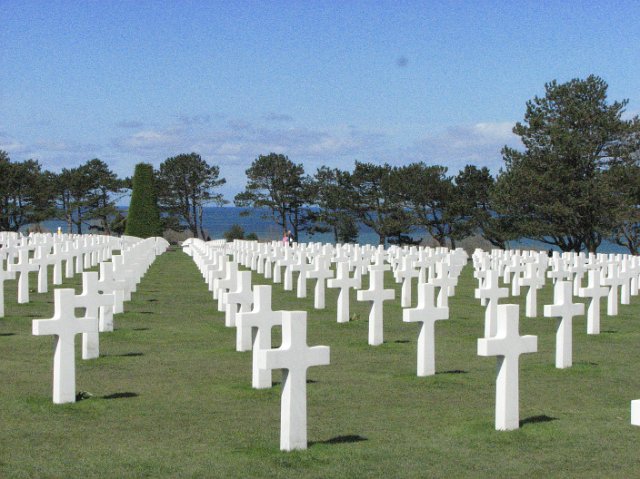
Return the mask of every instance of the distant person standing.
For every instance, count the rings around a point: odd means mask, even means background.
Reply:
[[[283,236],[282,241],[285,246],[289,244],[289,238],[288,233],[285,229],[283,232]]]
[[[292,246],[294,239],[292,232],[290,230],[287,233],[288,246]]]

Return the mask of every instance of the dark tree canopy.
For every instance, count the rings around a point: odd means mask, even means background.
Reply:
[[[5,151],[0,150],[0,230],[7,231],[17,231],[22,227],[31,223],[37,223],[46,219],[51,215],[49,188],[47,178],[42,171],[39,162],[32,160],[27,160],[23,162],[12,162]]]
[[[400,188],[398,183],[399,178],[395,173],[394,168],[387,164],[381,165],[370,163],[364,163],[356,161],[354,169],[348,180],[351,210],[361,222],[374,230],[379,237],[379,244],[384,245],[390,237],[399,238],[409,232],[411,228],[410,214],[403,208],[402,199],[398,193]]]
[[[350,175],[346,172],[324,166],[317,170],[311,182],[312,188],[312,203],[316,208],[313,213],[314,228],[310,231],[326,232],[331,230],[335,243],[352,243],[357,241],[358,235],[358,229],[357,218],[351,209],[350,188]]]
[[[493,196],[497,212],[517,227],[517,234],[557,246],[564,251],[596,250],[603,238],[610,236],[615,227],[620,205],[606,178],[606,171],[613,165],[629,162],[631,153],[639,148],[634,137],[638,127],[637,119],[626,121],[621,118],[627,101],[607,103],[607,83],[594,75],[584,80],[575,79],[563,84],[554,81],[545,85],[545,97],[536,97],[528,102],[523,123],[517,123],[513,130],[522,140],[524,152],[506,146],[503,150],[505,168],[498,177]]]
[[[308,220],[306,206],[310,190],[307,180],[304,176],[304,169],[302,165],[293,163],[289,158],[281,154],[271,153],[267,155],[261,155],[251,163],[250,168],[246,170],[247,183],[244,191],[236,195],[234,201],[237,206],[241,207],[261,209],[265,208],[269,210],[274,221],[285,231],[291,229],[294,239],[298,240],[299,234]]]
[[[208,204],[223,205],[225,201],[221,193],[216,193],[215,189],[227,182],[224,178],[219,178],[219,167],[210,165],[196,153],[190,153],[168,158],[161,164],[157,179],[158,193],[158,198],[161,209],[185,222],[194,237],[205,239],[207,235],[202,224],[204,206]]]
[[[155,181],[155,177],[152,165],[144,163],[140,163],[136,165],[134,175],[132,181],[132,194],[125,229],[125,234],[142,238],[146,238],[156,236],[160,236],[162,232],[159,208],[157,202],[157,193]]]

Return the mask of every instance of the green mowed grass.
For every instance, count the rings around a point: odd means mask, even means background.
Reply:
[[[273,285],[273,309],[308,310],[308,345],[330,345],[332,365],[308,369],[308,450],[289,453],[279,451],[281,375],[274,371],[275,386],[267,391],[251,389],[251,352],[235,352],[235,329],[224,327],[224,320],[190,257],[178,250],[158,256],[122,314],[115,316],[116,331],[100,335],[101,358],[88,361],[80,360],[80,340],[77,336],[77,389],[93,396],[70,405],[52,404],[52,338],[31,336],[31,320],[53,316],[52,293],[34,294],[29,305],[16,305],[16,281],[5,283],[6,317],[0,319],[0,478],[230,477],[582,477],[639,477],[640,429],[630,425],[630,400],[640,397],[640,378],[635,365],[640,364],[640,328],[638,298],[612,318],[606,316],[603,302],[601,335],[587,336],[585,317],[574,319],[574,366],[564,370],[554,368],[556,319],[542,318],[542,305],[551,303],[551,286],[539,293],[539,319],[521,318],[520,333],[538,335],[538,353],[520,356],[520,414],[522,426],[518,431],[498,432],[494,428],[496,358],[477,357],[477,340],[483,333],[484,310],[472,295],[476,285],[470,265],[465,268],[450,304],[450,319],[436,323],[436,375],[425,379],[416,377],[416,342],[419,325],[403,323],[399,300],[400,288],[387,273],[387,287],[395,287],[397,301],[385,304],[385,344],[375,347],[367,346],[368,304],[357,302],[352,291],[351,311],[360,318],[347,324],[335,323],[336,290],[327,289],[325,310],[313,310],[313,281],[308,282],[308,299],[298,299],[279,285]],[[80,275],[64,285],[80,289]],[[254,284],[271,284],[268,280],[254,274]],[[274,346],[279,346],[280,332],[274,329]],[[509,300],[523,305],[523,297]]]

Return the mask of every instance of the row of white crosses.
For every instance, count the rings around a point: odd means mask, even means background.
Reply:
[[[252,387],[259,389],[272,387],[272,369],[283,369],[283,382],[281,402],[281,449],[287,451],[307,448],[307,396],[306,385],[307,369],[312,366],[329,365],[330,351],[328,346],[308,347],[307,342],[307,313],[300,311],[272,311],[271,306],[271,286],[265,285],[251,287],[251,271],[238,271],[236,261],[226,261],[225,246],[213,241],[208,245],[200,240],[190,240],[184,244],[184,250],[192,256],[207,281],[212,279],[209,272],[218,270],[214,263],[226,271],[213,278],[216,282],[218,306],[224,304],[226,326],[236,327],[236,350],[241,351],[253,350]],[[276,349],[271,349],[271,332],[274,326],[282,326],[282,346]],[[249,264],[257,269],[257,263],[249,260]]]
[[[18,304],[29,303],[29,273],[38,271],[38,278],[37,289],[38,293],[44,293],[48,291],[48,277],[49,267],[53,265],[53,285],[62,284],[62,263],[66,262],[65,274],[67,278],[73,277],[74,273],[80,273],[86,268],[96,266],[98,262],[110,259],[113,249],[120,248],[120,240],[114,237],[94,235],[34,234],[24,236],[17,233],[11,234],[3,233],[0,237],[1,244],[0,251],[0,305],[0,316],[4,316],[4,281],[8,279],[18,279]]]
[[[82,294],[76,295],[73,288],[59,288],[54,290],[54,316],[49,319],[39,319],[32,322],[32,335],[52,335],[56,337],[53,367],[53,402],[57,404],[76,402],[75,357],[75,336],[82,333],[82,359],[93,359],[99,357],[99,333],[113,330],[113,314],[123,311],[122,302],[131,289],[130,277],[139,281],[155,257],[168,248],[168,243],[160,238],[149,238],[145,240],[129,237],[119,242],[121,254],[112,256],[112,262],[103,261],[99,263],[100,272],[83,272]],[[118,269],[115,262],[117,257],[126,257],[126,263]],[[76,317],[76,308],[84,308],[84,316]]]
[[[224,247],[245,266],[261,271],[260,263],[270,256],[274,265],[273,281],[278,282],[280,268],[284,267],[284,290],[293,290],[292,271],[298,271],[297,298],[306,297],[306,280],[315,278],[314,308],[321,309],[325,306],[324,295],[325,287],[340,289],[337,307],[337,322],[349,322],[349,290],[356,289],[356,300],[370,303],[368,344],[375,346],[383,343],[383,302],[395,299],[395,290],[384,288],[384,272],[392,269],[396,282],[402,282],[401,306],[407,308],[411,306],[413,279],[417,279],[417,288],[426,281],[438,289],[436,316],[440,315],[442,310],[447,310],[448,298],[454,294],[458,276],[467,260],[467,255],[461,249],[451,252],[445,248],[403,248],[393,247],[386,250],[381,247],[350,245],[297,244],[292,247],[284,246],[277,242],[260,244],[248,241],[237,241]],[[424,318],[419,342],[423,345],[433,343],[423,341],[431,336],[427,332],[428,316],[436,306],[420,303],[407,322],[414,321],[422,314]],[[429,357],[421,346],[418,351],[418,375],[428,375],[433,366],[426,366],[425,362]],[[362,289],[362,277],[369,274],[369,289]],[[331,267],[331,262],[336,263],[336,277]],[[262,270],[266,277],[267,268],[263,265]],[[220,244],[216,242],[216,248],[221,248]]]
[[[357,300],[370,302],[368,343],[375,346],[383,343],[383,303],[395,298],[394,290],[384,288],[384,272],[395,267],[394,274],[396,281],[403,283],[403,304],[407,307],[411,305],[412,278],[418,278],[418,285],[427,281],[438,289],[437,310],[433,312],[437,316],[447,309],[448,297],[454,293],[458,276],[467,259],[466,254],[459,249],[452,253],[443,248],[397,248],[363,247],[356,245],[324,245],[314,244],[283,246],[277,242],[269,244],[246,241],[227,243],[216,241],[197,248],[206,248],[194,259],[200,268],[206,281],[211,282],[211,274],[207,275],[205,270],[220,268],[215,274],[221,278],[214,287],[214,299],[221,286],[237,283],[235,265],[230,265],[223,274],[227,254],[243,265],[264,273],[268,271],[266,258],[271,258],[274,268],[272,278],[276,283],[280,267],[285,267],[284,278],[285,288],[293,289],[291,271],[298,271],[297,297],[306,297],[306,280],[315,278],[314,305],[316,309],[324,308],[324,287],[339,288],[337,311],[337,322],[349,322],[349,290],[355,288]],[[425,345],[433,343],[432,334],[428,334],[429,315],[436,306],[422,301],[417,307],[407,322],[417,321],[422,323],[418,352],[418,375],[429,375],[433,367],[425,364],[432,355],[425,354]],[[238,331],[237,350],[247,350],[246,332]],[[247,299],[250,288],[249,279],[239,282],[248,285],[236,291]],[[369,273],[369,289],[361,290],[362,276]],[[188,253],[193,249],[192,240],[185,244],[185,249]],[[336,278],[332,277],[331,261],[336,263]],[[218,308],[223,312],[227,306]]]
[[[495,250],[491,254],[478,251],[473,255],[476,277],[480,283],[475,296],[486,305],[485,324],[485,338],[478,339],[478,355],[497,355],[499,363],[496,391],[496,429],[505,430],[519,428],[518,397],[518,358],[520,354],[537,351],[536,336],[518,336],[518,319],[519,313],[517,305],[498,305],[498,300],[509,297],[509,289],[500,287],[498,278],[501,272],[505,283],[512,282],[512,295],[520,294],[519,286],[529,286],[526,304],[526,316],[536,317],[536,290],[543,287],[546,277],[554,281],[554,304],[544,306],[544,316],[559,318],[556,340],[556,355],[555,364],[558,369],[572,366],[572,319],[583,314],[585,304],[573,302],[573,295],[591,299],[588,309],[587,334],[600,334],[600,298],[608,296],[608,315],[617,315],[618,287],[622,289],[623,304],[628,304],[631,295],[638,293],[637,287],[640,276],[640,264],[637,257],[613,255],[554,254],[549,263],[545,253]],[[585,272],[588,277],[587,287],[582,287]],[[640,404],[634,407],[638,408],[637,416],[640,424]],[[550,262],[551,270],[547,271]]]

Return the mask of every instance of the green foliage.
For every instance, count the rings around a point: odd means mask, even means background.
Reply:
[[[469,223],[464,220],[464,212],[459,208],[461,204],[457,197],[458,192],[451,177],[447,175],[447,167],[436,165],[428,166],[421,162],[398,168],[395,173],[398,177],[396,181],[398,188],[398,193],[403,202],[403,206],[412,216],[412,224],[424,227],[440,246],[450,246],[455,248],[455,240],[464,238],[470,234]]]
[[[377,233],[379,237],[379,244],[385,244],[388,237],[401,235],[409,231],[411,227],[411,216],[403,207],[402,200],[399,193],[403,186],[397,182],[401,179],[389,164],[379,165],[371,163],[364,163],[356,161],[354,170],[346,183],[349,189],[349,208],[358,219]]]
[[[253,241],[257,241],[259,240],[258,236],[255,232],[251,232],[251,233],[246,234],[245,239],[248,240]]]
[[[491,202],[491,193],[495,184],[495,180],[491,175],[487,167],[479,168],[473,165],[466,165],[455,178],[456,196],[456,204],[454,208],[467,220],[469,232],[478,233],[495,247],[503,249],[507,248],[507,240],[516,239],[513,226],[509,223],[510,218],[503,216],[496,215]]]
[[[519,234],[557,246],[564,251],[596,250],[602,240],[613,232],[623,212],[619,198],[606,177],[606,171],[614,165],[632,162],[631,154],[639,149],[638,134],[640,127],[637,117],[627,121],[621,118],[628,101],[607,103],[607,84],[601,79],[592,75],[585,80],[575,79],[563,84],[553,81],[545,86],[546,94],[543,98],[536,97],[527,103],[524,122],[515,124],[514,131],[521,139],[526,150],[522,151],[507,147],[503,149],[505,168],[498,178],[492,195],[497,212],[511,221]]]
[[[115,173],[111,171],[106,163],[98,159],[93,159],[81,167],[86,170],[86,173],[92,180],[91,186],[87,193],[86,200],[88,210],[85,216],[87,220],[97,222],[95,229],[104,234],[112,234],[111,227],[112,222],[117,219],[120,213],[116,205],[117,201],[122,198],[125,189],[127,189],[127,181],[119,179]]]
[[[74,225],[77,233],[83,233],[83,226],[87,225],[105,234],[111,234],[111,223],[118,213],[116,202],[122,195],[127,186],[126,181],[120,179],[111,171],[106,163],[98,159],[93,159],[75,168],[64,168],[59,174],[47,173],[48,180],[55,205],[55,216],[67,223],[67,232],[72,233]]]
[[[230,242],[236,239],[241,239],[239,240],[245,239],[245,234],[244,230],[241,226],[237,224],[233,224],[229,229],[223,233],[223,236],[226,241]]]
[[[349,243],[357,242],[358,232],[357,219],[351,207],[351,199],[349,185],[350,175],[338,169],[333,169],[323,166],[318,169],[310,183],[310,200],[316,208],[312,213],[312,218],[315,226],[309,232],[322,232],[333,231],[334,242]]]
[[[152,165],[144,163],[140,163],[136,165],[132,183],[132,194],[126,222],[125,234],[142,238],[154,237],[162,235],[162,230],[160,218],[160,214],[157,202],[157,191],[155,181],[155,177]]]
[[[247,184],[244,191],[236,195],[234,201],[236,206],[257,209],[265,208],[270,210],[272,218],[284,231],[291,229],[295,241],[298,241],[299,234],[309,220],[308,212],[306,208],[310,194],[310,183],[304,176],[304,169],[302,165],[293,163],[286,155],[272,153],[268,155],[261,155],[251,163],[250,168],[246,170]]]
[[[606,173],[606,178],[609,183],[611,188],[620,202],[620,206],[619,219],[613,231],[612,240],[618,244],[627,248],[631,254],[636,255],[640,252],[640,165],[633,163],[629,164],[620,164],[612,166]]]
[[[32,159],[22,162],[12,162],[5,151],[0,150],[0,231],[17,231],[22,227],[30,223],[35,223],[45,220],[50,213],[50,197],[47,179],[42,172],[40,164]]]
[[[220,171],[218,166],[210,165],[196,153],[180,155],[166,159],[160,166],[157,180],[158,184],[158,198],[162,211],[170,216],[174,216],[186,223],[193,236],[205,239],[207,235],[202,226],[203,211],[204,205],[213,204],[220,206],[226,203],[222,195],[214,190],[227,182],[224,178],[219,178]]]

